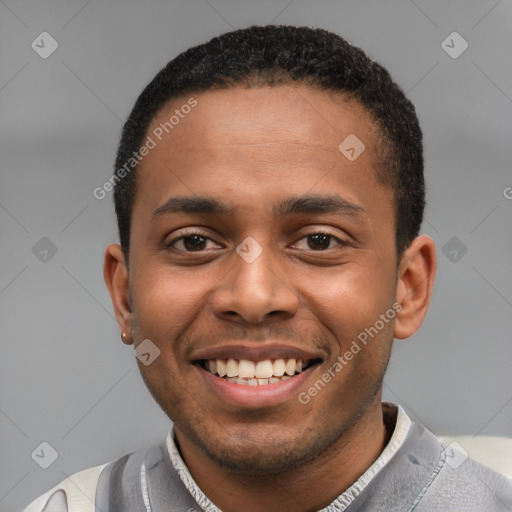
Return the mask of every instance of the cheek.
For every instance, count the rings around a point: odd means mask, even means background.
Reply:
[[[187,348],[182,342],[180,345],[180,337],[196,320],[205,303],[208,288],[207,281],[199,276],[189,274],[163,267],[154,267],[143,273],[133,275],[133,295],[134,299],[133,310],[136,339],[150,338],[160,348],[161,352],[178,358],[183,356]]]
[[[310,275],[302,277],[301,289],[303,293],[303,303],[323,325],[327,327],[336,337],[341,346],[357,338],[360,333],[373,326],[386,311],[392,306],[395,292],[395,285],[390,272],[385,272],[382,265],[369,264],[367,265],[354,263],[321,274],[317,273],[313,279]],[[390,332],[390,322],[383,327],[378,323],[383,336],[387,336]],[[345,346],[340,347],[345,351]]]

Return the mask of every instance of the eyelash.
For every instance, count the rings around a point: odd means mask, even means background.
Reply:
[[[172,248],[176,249],[175,246],[178,242],[182,241],[187,238],[197,236],[209,241],[213,241],[214,240],[202,233],[197,231],[186,233],[173,239],[168,243],[166,245],[167,248]],[[321,235],[329,238],[329,246],[331,241],[335,241],[339,247],[344,247],[348,245],[348,243],[340,239],[334,235],[330,233],[323,231],[316,231],[303,236],[295,243],[295,244],[304,239],[317,235]],[[328,250],[333,249],[331,246],[326,249],[307,249],[313,252],[324,252]],[[177,249],[182,252],[191,253],[197,252],[198,253],[204,252],[204,250],[193,251],[189,251],[185,249]]]

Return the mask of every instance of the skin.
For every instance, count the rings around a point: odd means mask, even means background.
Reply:
[[[132,217],[129,273],[119,244],[110,245],[106,250],[104,273],[121,331],[127,333],[126,342],[136,345],[148,338],[160,349],[160,355],[149,367],[138,363],[145,382],[158,403],[172,420],[182,456],[199,487],[223,512],[247,511],[320,510],[348,488],[377,458],[392,434],[384,426],[381,399],[382,382],[394,338],[409,338],[421,325],[431,297],[435,271],[434,241],[424,235],[416,238],[398,262],[395,246],[395,207],[393,191],[377,177],[379,132],[362,105],[339,94],[297,85],[248,89],[236,88],[193,95],[199,104],[142,160]],[[228,345],[254,351],[279,343],[299,349],[321,359],[298,388],[277,403],[234,406],[208,385],[192,359],[205,351]],[[346,352],[357,335],[376,322],[396,301],[402,309],[307,405],[299,402],[297,393],[307,391]],[[356,206],[358,210],[274,212],[276,205],[289,197],[306,195],[338,197]],[[231,214],[180,212],[155,213],[170,197],[211,197],[232,208]],[[352,163],[338,149],[339,143],[353,133],[365,144],[366,150]],[[263,251],[253,263],[246,263],[235,250],[246,237],[254,237]],[[154,119],[148,134],[189,99],[173,99]],[[191,239],[174,240],[195,233],[202,235],[200,251],[189,251]],[[327,233],[331,238],[311,238],[318,233]]]

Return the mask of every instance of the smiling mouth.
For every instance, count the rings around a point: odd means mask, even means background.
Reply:
[[[281,359],[256,361],[232,359],[211,359],[198,361],[201,367],[212,374],[229,382],[234,384],[254,386],[270,385],[277,384],[290,379],[300,374],[307,369],[315,365],[320,364],[321,360],[319,359],[306,360],[302,359]]]

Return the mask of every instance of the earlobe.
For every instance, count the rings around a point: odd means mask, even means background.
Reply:
[[[401,308],[396,315],[394,337],[400,339],[404,339],[413,335],[420,327],[426,315],[432,294],[436,269],[436,258],[435,245],[432,239],[425,234],[416,238],[405,251],[400,262],[396,296],[396,302],[400,304]]]
[[[111,244],[106,248],[104,263],[104,276],[105,282],[110,294],[116,317],[118,323],[121,331],[121,337],[124,343],[129,344],[133,343],[131,335],[131,309],[129,297],[129,288],[128,271],[123,252],[119,244]]]

